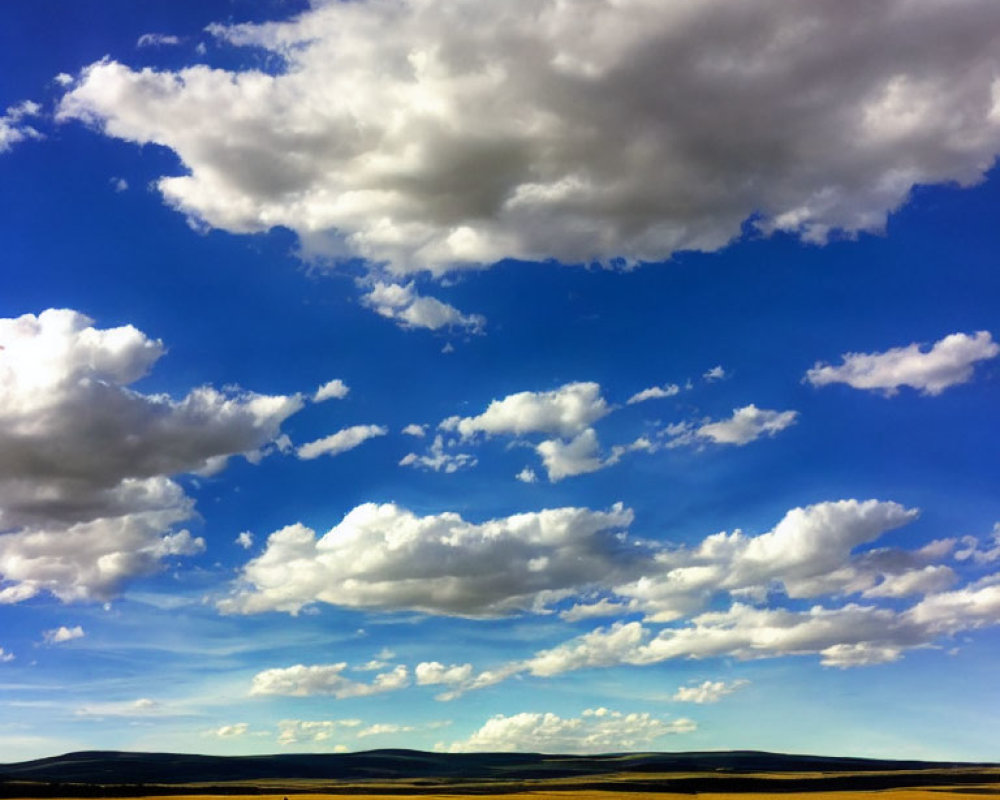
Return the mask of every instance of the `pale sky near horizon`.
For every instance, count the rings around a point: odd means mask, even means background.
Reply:
[[[353,0],[203,0],[8,0],[0,9],[0,763],[89,748],[241,754],[391,748],[565,752],[742,749],[898,758],[1000,760],[1000,494],[1000,270],[1000,5],[988,0],[782,3],[728,0]]]

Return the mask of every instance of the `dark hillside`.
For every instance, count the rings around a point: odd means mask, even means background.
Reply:
[[[88,784],[175,784],[278,780],[366,781],[427,779],[503,781],[593,777],[623,773],[642,774],[683,772],[738,773],[806,772],[841,773],[932,770],[989,765],[860,759],[778,754],[750,751],[676,753],[640,753],[582,756],[497,753],[445,754],[406,750],[377,750],[346,754],[289,754],[233,757],[101,751],[80,752],[32,761],[0,765],[0,781]]]

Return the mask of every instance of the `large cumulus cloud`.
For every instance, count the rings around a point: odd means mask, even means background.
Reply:
[[[47,589],[62,599],[107,599],[129,578],[154,571],[166,556],[198,553],[204,542],[172,527],[193,515],[193,504],[171,475],[220,470],[231,455],[242,454],[254,459],[280,435],[280,424],[302,405],[298,396],[269,396],[199,387],[180,399],[137,392],[129,386],[145,375],[164,352],[163,344],[131,326],[101,329],[77,311],[50,309],[40,314],[0,320],[0,602],[15,602]]]
[[[890,585],[894,589],[880,596],[902,596],[950,586],[956,577],[948,566],[931,564],[946,555],[954,543],[946,540],[916,551],[867,547],[886,532],[911,522],[918,513],[892,502],[845,500],[790,510],[772,530],[754,537],[738,532],[713,534],[694,547],[670,547],[625,536],[634,514],[619,504],[606,511],[567,507],[528,512],[475,524],[452,512],[420,516],[393,504],[357,506],[323,536],[298,523],[271,534],[263,554],[247,562],[233,594],[221,603],[225,611],[248,613],[277,610],[295,613],[315,601],[346,607],[389,610],[414,609],[437,614],[479,617],[532,611],[545,612],[572,597],[576,603],[563,613],[567,620],[635,612],[657,622],[667,622],[695,613],[717,596],[762,597],[775,590],[794,598],[856,594]]]
[[[638,557],[638,549],[625,543],[618,534],[631,523],[632,513],[619,505],[604,513],[578,508],[549,509],[473,524],[452,512],[420,517],[396,505],[366,503],[354,509],[322,537],[299,523],[271,534],[264,553],[247,564],[235,594],[221,603],[224,611],[247,612],[278,610],[296,613],[304,606],[317,601],[349,607],[375,609],[411,609],[456,616],[494,616],[538,606],[615,575],[628,575],[628,565]]]
[[[308,248],[369,258],[398,275],[426,269],[436,273],[513,256],[574,262],[660,260],[681,249],[715,250],[735,238],[748,218],[762,231],[784,230],[821,243],[832,231],[877,231],[916,183],[978,181],[1000,150],[1000,7],[991,0],[891,0],[873,5],[855,0],[827,0],[790,6],[780,0],[713,0],[665,5],[657,0],[512,0],[502,3],[369,0],[355,3],[321,2],[290,22],[213,27],[223,41],[266,48],[285,57],[287,68],[278,75],[194,66],[174,72],[134,69],[109,59],[87,67],[60,104],[61,117],[87,120],[114,138],[165,145],[179,155],[186,173],[162,178],[158,186],[167,202],[200,223],[239,233],[284,225],[299,233]]]

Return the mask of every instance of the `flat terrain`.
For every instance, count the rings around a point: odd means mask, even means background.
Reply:
[[[450,800],[492,797],[529,800],[632,800],[700,797],[709,800],[766,798],[841,800],[878,797],[882,800],[937,800],[1000,797],[1000,765],[828,758],[754,752],[654,753],[577,756],[489,753],[448,755],[396,750],[336,755],[296,755],[220,757],[144,753],[86,752],[0,766],[0,798],[153,798],[195,800],[331,800],[398,800],[403,797]]]
[[[678,792],[562,791],[526,791],[517,795],[525,800],[664,800],[690,800],[693,796],[703,800],[760,800],[777,797],[787,800],[986,800],[991,797],[1000,797],[1000,782],[970,786],[943,786],[863,791],[773,792]],[[123,800],[176,800],[180,795],[187,800],[285,800],[286,794],[195,794],[137,795]],[[450,794],[420,794],[428,800],[483,800],[490,797],[506,797],[510,795],[481,793],[465,795]],[[295,794],[295,800],[342,800],[343,794]],[[360,800],[396,800],[403,795],[395,794],[355,794],[351,797]],[[58,800],[71,800],[72,794]]]

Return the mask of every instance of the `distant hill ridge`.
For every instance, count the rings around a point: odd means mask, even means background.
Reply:
[[[446,754],[397,749],[341,754],[282,754],[263,756],[221,756],[103,751],[79,752],[25,762],[0,764],[0,782],[23,781],[50,783],[99,784],[167,784],[281,780],[365,781],[419,779],[509,781],[601,776],[617,773],[724,772],[740,773],[761,772],[881,772],[997,766],[992,764],[951,762],[905,761],[796,755],[749,751],[661,753],[630,753],[580,756],[513,753],[476,753]]]

